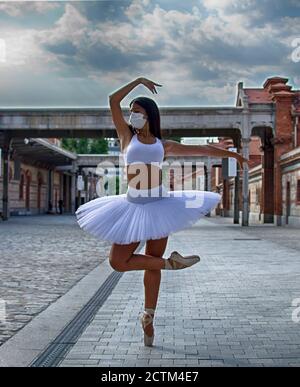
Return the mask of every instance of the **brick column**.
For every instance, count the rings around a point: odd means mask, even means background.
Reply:
[[[274,217],[274,221],[276,225],[280,226],[282,223],[282,176],[279,159],[282,154],[292,150],[293,146],[293,121],[291,113],[291,109],[292,101],[294,96],[293,93],[286,91],[280,91],[273,94],[273,99],[276,105],[276,121],[275,138],[273,139],[274,149]]]
[[[261,206],[261,212],[263,215],[263,223],[274,223],[274,148],[271,142],[272,140],[267,134],[263,140],[262,149],[264,152],[262,159],[262,179]]]
[[[223,179],[223,215],[224,217],[228,217],[229,215],[230,205],[229,188],[229,178],[225,178],[227,179]]]

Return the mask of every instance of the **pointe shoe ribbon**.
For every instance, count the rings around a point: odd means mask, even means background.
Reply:
[[[153,322],[153,318],[151,314],[149,312],[145,311],[144,312],[140,317],[140,319],[143,329],[147,328],[145,327],[147,326]],[[152,336],[148,336],[144,330],[144,345],[147,346],[152,346],[154,338],[154,333]],[[153,313],[154,315],[154,310]]]

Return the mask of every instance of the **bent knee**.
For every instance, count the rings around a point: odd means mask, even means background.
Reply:
[[[122,260],[120,260],[120,257],[110,256],[109,259],[110,266],[116,271],[121,272],[123,272],[127,270],[126,262],[122,262]]]

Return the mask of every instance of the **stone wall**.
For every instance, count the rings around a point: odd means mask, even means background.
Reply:
[[[283,224],[287,224],[296,225],[300,226],[300,201],[297,200],[297,189],[300,179],[300,163],[297,163],[292,171],[284,171],[282,179],[283,209],[283,217],[282,215]],[[290,199],[288,200],[288,183],[290,188]],[[288,201],[290,201],[289,212],[289,216],[287,220],[288,205]]]
[[[261,199],[262,181],[261,174],[257,168],[255,168],[255,172],[251,174],[251,169],[249,176],[249,193],[250,191],[249,200],[250,204],[249,209],[250,210],[249,217],[249,221],[252,223],[261,223],[261,217],[260,213],[261,205],[260,207]],[[230,208],[229,206],[228,216],[233,217],[234,211],[234,179],[229,179],[229,202]],[[241,206],[242,200],[241,190],[240,188],[239,209],[242,212],[242,204]]]

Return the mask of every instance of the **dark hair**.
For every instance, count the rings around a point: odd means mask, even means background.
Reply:
[[[161,134],[160,119],[160,115],[158,107],[155,101],[150,98],[141,96],[135,98],[130,102],[129,106],[131,107],[134,102],[135,104],[135,102],[143,108],[144,108],[147,114],[149,123],[149,129],[152,134],[160,139],[162,139]],[[133,131],[133,129],[131,125],[129,125],[131,130]]]

